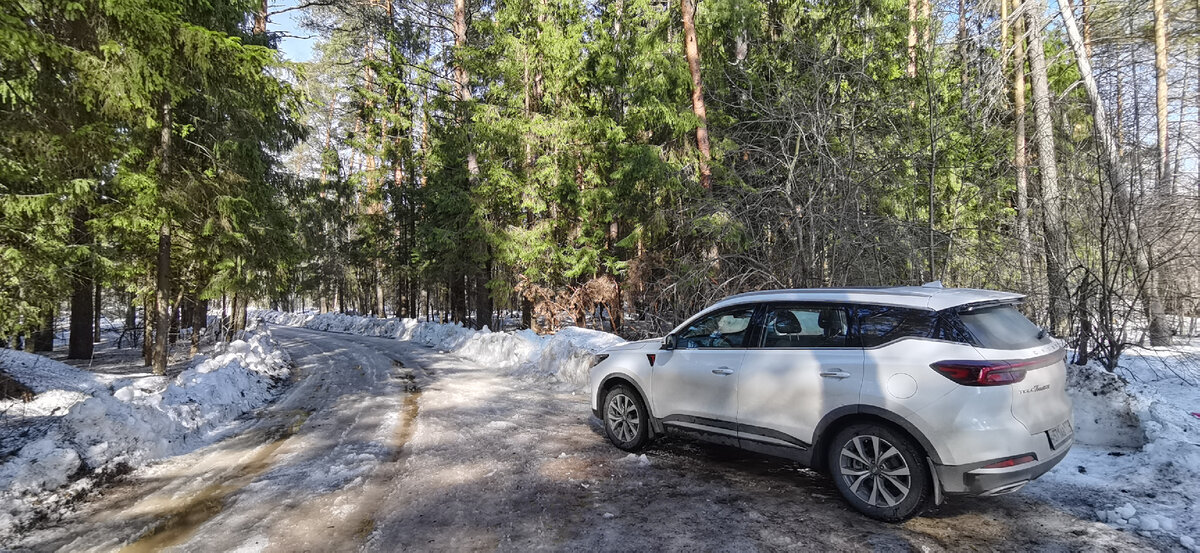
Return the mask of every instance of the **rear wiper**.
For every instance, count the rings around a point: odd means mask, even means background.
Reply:
[[[1036,339],[1040,340],[1044,338],[1046,336],[1047,332],[1045,328],[1040,328]]]

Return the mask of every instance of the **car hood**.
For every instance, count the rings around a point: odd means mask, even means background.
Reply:
[[[628,342],[615,346],[606,349],[605,352],[613,352],[632,351],[654,349],[658,349],[662,342],[661,338],[653,338],[655,339],[650,339],[632,342]]]

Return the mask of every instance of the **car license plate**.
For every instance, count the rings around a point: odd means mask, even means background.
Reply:
[[[1052,449],[1057,449],[1066,442],[1073,436],[1073,429],[1070,419],[1057,426],[1047,431],[1048,436],[1050,443]]]

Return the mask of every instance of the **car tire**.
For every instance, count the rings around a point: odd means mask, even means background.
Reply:
[[[650,441],[649,425],[650,427],[649,413],[640,395],[629,386],[621,384],[613,387],[606,393],[601,414],[606,433],[611,442],[620,449],[633,452],[643,449]]]
[[[900,522],[918,515],[926,508],[931,491],[931,478],[925,452],[905,434],[890,427],[876,424],[854,424],[840,431],[833,440],[828,450],[827,466],[832,480],[845,499],[857,510],[872,518],[887,522]]]

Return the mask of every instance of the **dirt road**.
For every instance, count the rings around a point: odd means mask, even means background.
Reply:
[[[272,326],[272,331],[297,363],[295,380],[275,403],[260,412],[247,433],[130,474],[123,482],[97,491],[64,520],[27,533],[16,548],[36,550],[338,551],[353,550],[706,550],[729,551],[782,550],[1145,550],[1157,545],[1057,509],[1024,492],[997,498],[959,499],[903,525],[880,524],[850,511],[823,477],[784,461],[678,439],[663,440],[640,457],[631,457],[609,445],[583,394],[549,383],[505,375],[458,358],[406,342]]]

